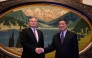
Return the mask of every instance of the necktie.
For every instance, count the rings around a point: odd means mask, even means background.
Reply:
[[[36,34],[36,29],[33,29],[33,32],[38,43],[38,40]]]
[[[34,34],[36,39],[36,33],[34,28],[33,31]]]
[[[64,39],[64,33],[62,31],[61,38],[61,43],[63,43]]]

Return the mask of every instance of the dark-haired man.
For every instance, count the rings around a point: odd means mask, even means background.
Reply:
[[[39,50],[45,53],[48,53],[53,51],[56,50],[55,57],[56,58],[79,58],[79,52],[78,45],[77,34],[73,32],[67,30],[67,24],[66,20],[63,20],[63,19],[59,21],[58,24],[58,25],[60,32],[54,35],[52,41],[51,45],[49,47],[42,49],[43,48],[39,48]]]

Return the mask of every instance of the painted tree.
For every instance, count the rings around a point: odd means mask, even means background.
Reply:
[[[21,47],[20,38],[20,32],[19,30],[19,35],[17,39],[16,47],[19,48]]]
[[[19,35],[17,39],[16,46],[17,48],[21,48],[20,38],[21,28],[20,26]]]
[[[8,46],[10,47],[14,47],[14,29],[12,33],[12,34],[9,39],[9,43]]]

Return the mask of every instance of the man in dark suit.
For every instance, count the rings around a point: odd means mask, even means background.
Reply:
[[[45,57],[43,53],[41,54],[37,53],[37,49],[39,52],[38,48],[44,48],[44,43],[43,34],[40,30],[36,29],[37,25],[37,23],[38,23],[36,18],[35,17],[31,17],[29,20],[28,25],[29,23],[29,28],[26,28],[21,31],[21,45],[23,48],[23,50],[21,58],[45,58]]]
[[[79,58],[79,52],[78,45],[77,34],[73,32],[67,30],[67,24],[66,20],[63,20],[63,19],[59,21],[58,24],[58,25],[60,32],[54,35],[53,38],[51,45],[48,47],[43,49],[39,48],[40,50],[41,51],[45,53],[48,53],[53,51],[56,50],[55,57],[56,58]],[[39,53],[40,53],[40,52],[39,51]]]

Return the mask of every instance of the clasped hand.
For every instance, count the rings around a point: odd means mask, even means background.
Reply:
[[[44,49],[42,48],[36,48],[35,51],[37,54],[40,54],[44,52]]]

